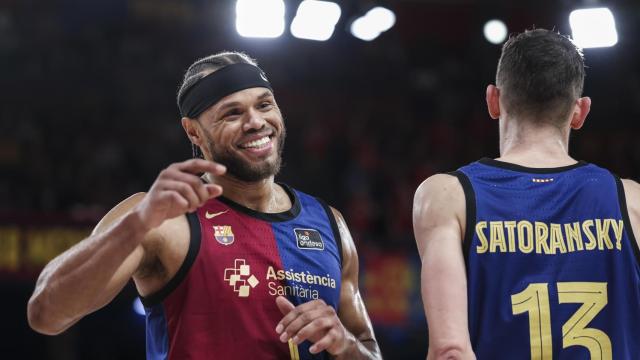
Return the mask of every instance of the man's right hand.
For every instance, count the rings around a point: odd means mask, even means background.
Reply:
[[[221,176],[227,171],[225,166],[211,161],[200,159],[192,159],[182,162],[172,164],[161,172],[146,195],[133,211],[138,213],[143,224],[150,230],[159,226],[166,220],[194,211],[208,200],[221,195],[223,190],[220,185],[203,183],[197,174],[204,173],[209,173],[214,176]]]

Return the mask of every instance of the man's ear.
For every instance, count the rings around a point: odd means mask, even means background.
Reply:
[[[192,144],[201,147],[203,142],[203,138],[200,132],[200,127],[197,122],[197,120],[186,117],[182,117],[181,122],[183,128],[188,137]]]
[[[571,128],[575,130],[579,129],[583,126],[587,116],[590,111],[591,103],[591,99],[588,97],[583,97],[576,100],[570,124]]]
[[[500,118],[501,113],[499,99],[500,91],[495,85],[491,84],[487,86],[486,93],[486,101],[489,114],[491,118],[496,120]]]

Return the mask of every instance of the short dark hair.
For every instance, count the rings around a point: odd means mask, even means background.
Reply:
[[[571,39],[556,32],[543,29],[533,29],[510,37],[503,47],[497,70],[496,85],[501,91],[501,96],[507,111],[517,117],[521,117],[543,121],[551,120],[555,125],[560,125],[570,113],[574,103],[581,95],[583,90],[585,73],[584,59],[581,49],[574,44]]]
[[[242,52],[234,51],[226,51],[208,56],[200,59],[191,64],[185,73],[183,80],[177,93],[177,101],[179,107],[179,101],[184,93],[190,89],[194,84],[207,75],[228,65],[240,63],[245,63],[257,66],[257,61],[246,54]]]

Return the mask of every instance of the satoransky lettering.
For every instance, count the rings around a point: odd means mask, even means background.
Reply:
[[[610,219],[592,219],[567,223],[549,223],[523,220],[517,221],[479,221],[475,227],[475,233],[480,243],[475,248],[477,254],[492,253],[530,253],[550,255],[569,253],[579,251],[621,251],[624,228],[623,220]]]

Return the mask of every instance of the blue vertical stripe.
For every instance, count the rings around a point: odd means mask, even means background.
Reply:
[[[296,306],[318,298],[323,300],[337,311],[340,295],[341,273],[341,259],[332,228],[326,211],[316,199],[300,192],[296,192],[301,204],[301,213],[295,218],[288,221],[271,223],[284,270],[293,276],[285,280],[288,289],[299,289],[299,293],[288,294],[288,299]],[[294,229],[306,229],[318,231],[324,245],[324,250],[299,248]],[[317,355],[310,354],[308,349],[312,344],[307,341],[299,345],[300,360],[329,359],[328,353],[324,352]],[[324,281],[332,282],[333,286],[315,283],[319,277]]]
[[[165,313],[162,304],[159,304],[152,307],[145,307],[146,319],[146,351],[148,360],[162,360],[167,359],[169,346],[167,325]]]

